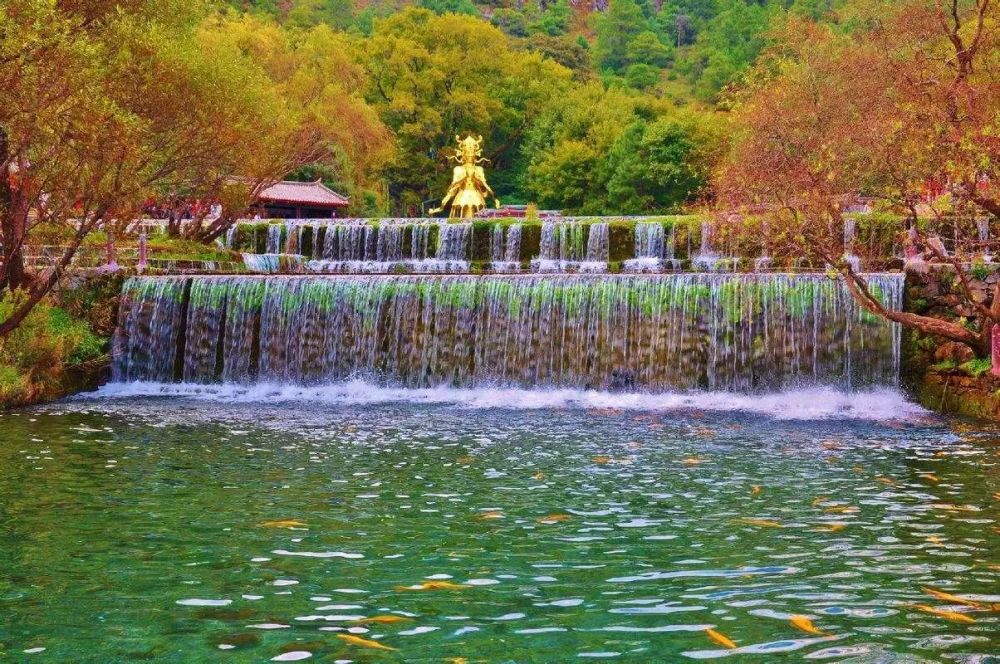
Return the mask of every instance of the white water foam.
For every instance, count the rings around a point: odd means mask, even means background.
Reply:
[[[854,392],[844,392],[833,388],[813,387],[766,394],[743,394],[724,392],[623,393],[572,389],[529,389],[490,387],[464,388],[444,387],[413,389],[379,386],[360,380],[312,386],[287,385],[266,383],[250,385],[140,382],[106,384],[96,393],[81,395],[77,398],[94,398],[179,397],[226,403],[285,402],[313,402],[337,405],[370,405],[384,403],[407,403],[457,405],[472,408],[496,408],[520,410],[570,408],[611,408],[642,411],[679,410],[734,411],[769,416],[778,419],[809,420],[835,419],[878,420],[910,420],[927,416],[928,411],[906,400],[900,392],[886,388]]]

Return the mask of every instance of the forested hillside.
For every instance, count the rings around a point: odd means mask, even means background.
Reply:
[[[446,158],[457,131],[483,133],[493,185],[504,202],[535,202],[542,207],[592,214],[673,211],[703,199],[709,171],[726,138],[726,88],[743,74],[768,43],[796,18],[838,23],[841,0],[636,0],[473,3],[469,0],[366,1],[334,0],[230,0],[233,8],[208,24],[204,32],[238,46],[284,84],[303,85],[326,99],[326,107],[313,109],[338,126],[336,157],[297,173],[299,177],[320,177],[352,196],[357,214],[392,213],[413,214],[442,191],[450,168]]]

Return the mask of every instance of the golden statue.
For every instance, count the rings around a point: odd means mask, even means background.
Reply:
[[[482,156],[482,136],[476,137],[469,135],[463,139],[456,135],[458,146],[454,154],[447,157],[460,163],[453,170],[452,182],[440,206],[429,211],[431,215],[437,214],[450,204],[449,218],[470,218],[486,206],[487,195],[494,197],[496,207],[500,208],[500,202],[486,181],[484,170],[479,164],[490,161]]]

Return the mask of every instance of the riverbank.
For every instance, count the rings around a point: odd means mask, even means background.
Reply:
[[[36,306],[22,324],[0,343],[0,409],[44,403],[83,391],[95,389],[107,379],[110,365],[110,342],[117,320],[117,305],[123,279],[122,275],[103,275],[71,280]],[[0,319],[5,318],[16,305],[18,296],[7,295],[0,303]]]

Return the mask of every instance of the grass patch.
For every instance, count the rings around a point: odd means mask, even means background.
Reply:
[[[95,334],[87,321],[73,315],[65,308],[54,306],[51,302],[43,301],[36,306],[18,328],[5,338],[0,339],[0,409],[58,397],[64,392],[70,382],[69,371],[82,364],[99,358],[105,354],[108,340]],[[0,320],[6,320],[24,298],[24,293],[6,293],[0,299]]]

